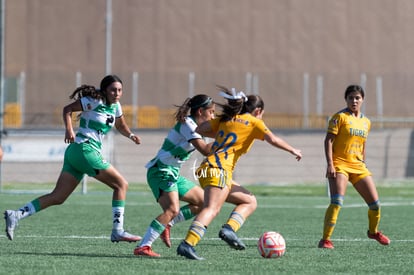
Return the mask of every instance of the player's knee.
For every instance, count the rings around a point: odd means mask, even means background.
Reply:
[[[250,203],[249,204],[251,208],[253,211],[256,210],[257,206],[257,200],[255,196],[253,194],[250,199]]]
[[[170,207],[168,207],[165,211],[165,213],[173,219],[174,218],[179,214],[180,210],[179,206],[176,206],[170,205]]]

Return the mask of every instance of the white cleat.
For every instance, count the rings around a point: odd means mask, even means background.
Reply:
[[[6,210],[4,213],[4,217],[6,224],[6,233],[9,240],[13,240],[14,236],[14,231],[18,224],[17,211],[11,210]]]
[[[140,236],[131,234],[125,231],[116,230],[112,230],[111,239],[112,242],[118,242],[122,241],[127,242],[136,242],[141,240],[143,238]]]

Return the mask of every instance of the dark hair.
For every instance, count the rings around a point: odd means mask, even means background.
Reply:
[[[122,81],[118,76],[114,75],[107,75],[102,79],[100,84],[100,88],[98,89],[93,86],[89,85],[83,85],[77,88],[68,98],[76,100],[82,97],[88,96],[97,99],[106,99],[106,95],[104,92],[111,84],[115,82],[120,82],[122,85]]]
[[[204,94],[200,94],[198,95],[191,97],[193,98],[188,98],[184,101],[182,105],[179,106],[175,105],[178,109],[175,114],[175,117],[176,121],[180,122],[184,122],[189,110],[190,110],[190,116],[194,116],[199,108],[207,108],[211,107],[212,104],[214,104],[212,98]]]
[[[363,99],[365,97],[365,93],[363,88],[361,86],[357,85],[349,85],[345,91],[345,93],[344,98],[346,99],[349,94],[353,92],[359,92],[361,95]]]
[[[241,113],[247,113],[245,112],[251,113],[257,108],[264,110],[264,102],[262,98],[258,95],[249,95],[247,100],[244,104],[242,109]]]
[[[257,108],[264,109],[264,102],[260,96],[256,95],[250,95],[246,98],[234,99],[227,99],[228,103],[224,105],[222,104],[218,104],[222,109],[222,114],[218,115],[221,121],[226,121],[231,119],[235,116],[239,114],[246,113],[246,112],[251,113]],[[225,87],[220,85],[216,85],[219,91],[223,92],[230,96],[232,95],[231,91]]]

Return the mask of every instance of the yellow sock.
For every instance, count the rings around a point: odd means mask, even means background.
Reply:
[[[238,213],[233,211],[230,216],[227,222],[227,224],[231,226],[231,228],[235,231],[233,232],[237,232],[244,223],[245,219]]]
[[[341,206],[336,204],[330,204],[326,211],[323,232],[323,238],[324,240],[328,240],[330,239],[332,235],[334,230]]]
[[[192,246],[196,246],[204,235],[206,230],[206,228],[204,225],[197,221],[193,221],[188,231],[186,236],[185,241]]]
[[[368,209],[369,230],[369,231],[372,235],[378,231],[378,227],[380,220],[381,212],[380,214],[380,209],[376,210]]]

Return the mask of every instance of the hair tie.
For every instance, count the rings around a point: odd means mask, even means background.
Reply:
[[[245,103],[246,102],[248,101],[248,97],[245,95],[243,91],[236,92],[236,90],[237,89],[233,88],[231,90],[232,95],[230,95],[224,92],[225,91],[220,91],[219,95],[227,99],[234,100],[236,100],[243,99]]]

